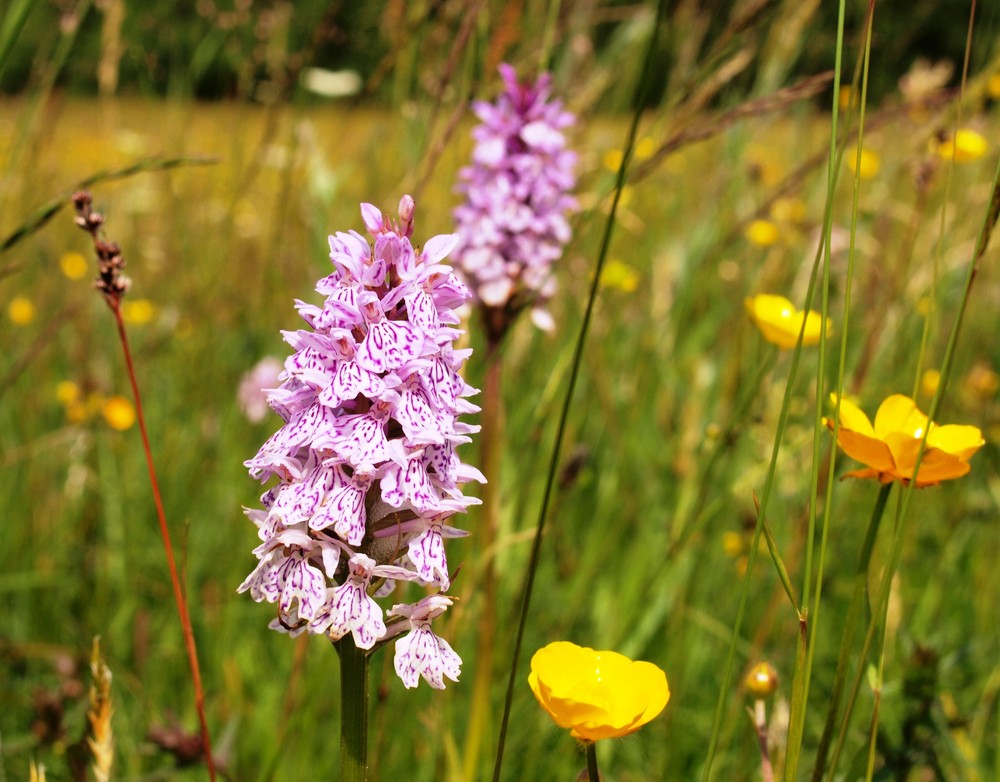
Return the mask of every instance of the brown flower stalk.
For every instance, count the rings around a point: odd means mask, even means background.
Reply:
[[[76,224],[91,235],[98,259],[99,276],[94,285],[102,294],[115,318],[135,404],[137,422],[140,430],[153,495],[176,603],[182,627],[192,680],[205,760],[210,779],[214,782],[216,775],[204,705],[204,696],[193,631],[187,606],[180,580],[152,456],[140,395],[121,311],[121,302],[131,282],[122,272],[125,264],[120,247],[116,243],[103,240],[100,236],[104,221],[102,214],[92,211],[92,195],[87,191],[79,191],[73,195],[73,202],[77,213]]]
[[[86,740],[92,756],[91,768],[95,781],[100,782],[109,782],[113,760],[114,743],[111,722],[112,713],[111,688],[112,674],[100,654],[99,637],[94,637],[90,664],[92,680],[89,693],[89,704],[87,714],[90,730]]]

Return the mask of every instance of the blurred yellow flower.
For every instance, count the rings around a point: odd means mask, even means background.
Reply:
[[[729,557],[734,558],[741,556],[745,553],[747,548],[744,534],[736,531],[730,530],[723,533],[722,540],[723,550]]]
[[[937,145],[937,152],[943,159],[953,159],[958,162],[965,162],[977,160],[987,153],[989,145],[986,139],[978,132],[969,128],[962,128],[957,130],[953,138],[944,140]]]
[[[135,423],[136,417],[134,408],[130,400],[121,396],[112,396],[105,401],[102,410],[102,414],[109,427],[119,431],[124,431],[128,429]]]
[[[1000,377],[986,362],[978,361],[969,371],[963,379],[963,389],[978,402],[985,402],[995,396],[1000,388]]]
[[[861,179],[871,180],[879,173],[881,163],[879,155],[875,152],[866,148],[862,148],[860,155],[860,160],[855,151],[844,156],[848,167],[852,173],[856,173]]]
[[[921,391],[927,396],[932,397],[936,392],[940,382],[940,372],[935,369],[928,369],[923,374],[921,378]]]
[[[896,479],[906,484],[912,478],[921,441],[926,431],[926,446],[916,478],[918,488],[963,476],[971,469],[967,461],[984,443],[981,430],[971,425],[939,425],[930,421],[917,407],[913,399],[896,393],[885,399],[877,410],[874,426],[862,410],[847,399],[840,399],[840,425],[837,436],[838,445],[848,456],[868,466],[864,469],[850,472],[844,477],[875,478],[886,484]],[[828,428],[833,429],[833,420],[824,419]],[[837,400],[837,394],[830,394],[833,405]]]
[[[635,144],[634,153],[637,160],[645,160],[650,158],[656,152],[656,144],[650,137],[643,137]]]
[[[767,662],[760,662],[751,669],[744,680],[744,684],[748,692],[757,699],[767,698],[775,692],[778,686],[778,675],[774,668]]]
[[[36,312],[33,303],[27,298],[21,296],[17,296],[10,301],[8,308],[8,317],[15,325],[22,326],[30,324],[35,318]]]
[[[79,401],[81,397],[81,391],[79,386],[76,382],[69,380],[65,380],[59,382],[56,386],[55,393],[57,400],[64,405],[69,405]]]
[[[121,312],[123,320],[129,324],[136,325],[140,325],[148,323],[152,320],[155,314],[155,305],[147,299],[135,299],[131,300],[125,299],[121,304]]]
[[[804,201],[798,198],[777,198],[772,204],[770,208],[770,216],[775,220],[779,222],[790,223],[800,223],[804,221],[807,215],[807,207]]]
[[[88,263],[84,256],[76,252],[67,252],[62,255],[59,260],[60,269],[67,278],[74,280],[82,279],[87,274],[88,268]]]
[[[819,342],[823,325],[822,317],[814,311],[800,312],[786,297],[770,294],[760,294],[744,299],[747,312],[766,340],[783,349],[795,348],[804,319],[805,329],[802,342],[803,346],[810,346]],[[827,334],[831,323],[827,320]]]
[[[612,288],[631,293],[637,289],[639,281],[639,274],[634,268],[618,259],[610,259],[604,266],[601,273],[601,286],[605,288]]]
[[[777,226],[772,222],[767,220],[757,219],[749,223],[745,230],[745,236],[752,243],[761,247],[767,247],[775,244],[780,239],[780,234]]]
[[[623,736],[633,732],[656,717],[668,702],[670,694],[666,676],[660,668],[648,662],[634,661],[613,651],[598,651],[563,641],[552,643],[536,652],[532,658],[529,684],[540,704],[560,727],[570,729],[572,737],[587,742]]]
[[[1000,73],[995,73],[989,79],[987,87],[988,94],[994,99],[1000,100]]]
[[[622,163],[623,155],[622,151],[618,149],[610,149],[605,151],[602,157],[602,164],[605,169],[613,173],[617,173]]]

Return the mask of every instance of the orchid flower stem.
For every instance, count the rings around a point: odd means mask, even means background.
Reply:
[[[855,575],[851,601],[843,628],[841,645],[839,653],[834,684],[829,700],[829,708],[817,752],[812,778],[813,782],[819,782],[823,777],[826,761],[837,720],[837,715],[848,673],[847,669],[851,654],[851,647],[868,590],[868,572],[878,531],[892,485],[889,483],[882,486],[876,500],[862,546]],[[858,659],[858,665],[864,665],[864,659]],[[846,722],[851,715],[847,713],[843,716]]]
[[[598,769],[596,753],[596,742],[590,741],[585,744],[586,750],[588,774],[589,782],[600,782],[600,774]]]
[[[204,695],[193,629],[177,566],[153,460],[136,374],[118,299],[105,298],[114,316],[135,404],[136,416],[147,464],[152,493],[169,570],[175,601],[180,619],[194,692],[196,709],[199,721],[204,757],[210,780],[214,782],[216,775],[204,703]]]
[[[367,746],[368,742],[368,695],[369,663],[367,653],[356,646],[352,635],[348,634],[335,644],[340,660],[341,698],[341,711],[340,782],[368,782]]]
[[[472,695],[463,766],[466,779],[476,779],[483,736],[488,732],[495,653],[497,612],[496,602],[497,586],[495,558],[501,507],[501,463],[503,443],[503,426],[502,363],[501,339],[491,340],[486,351],[486,365],[483,389],[481,421],[482,469],[488,480],[483,489],[483,503],[484,523],[477,538],[479,552],[477,582],[483,602],[478,615],[478,633]]]

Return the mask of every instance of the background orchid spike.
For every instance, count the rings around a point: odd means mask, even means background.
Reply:
[[[846,473],[844,477],[875,478],[886,484],[896,480],[906,483],[912,479],[921,442],[926,433],[926,445],[916,480],[918,488],[963,476],[971,470],[968,460],[985,442],[980,429],[970,425],[939,425],[930,421],[909,397],[895,393],[884,400],[877,411],[873,425],[863,411],[846,398],[841,398],[837,443],[847,455],[865,464],[867,468]],[[836,405],[838,396],[831,393],[831,404]],[[825,419],[826,426],[833,431],[833,421]]]
[[[749,315],[766,340],[785,350],[794,348],[798,341],[798,337],[805,318],[805,329],[802,342],[804,347],[814,345],[819,342],[823,326],[823,320],[820,314],[813,311],[801,312],[784,296],[769,294],[759,294],[745,299],[745,306]],[[827,334],[829,335],[831,324],[827,319]]]
[[[358,647],[369,650],[382,640],[397,636],[396,668],[407,687],[415,686],[420,676],[439,689],[445,676],[457,681],[461,661],[448,644],[433,633],[430,624],[452,601],[438,594],[393,606],[388,624],[377,600],[381,586],[405,580],[446,591],[450,580],[443,539],[467,534],[445,522],[478,501],[461,493],[464,482],[486,480],[476,468],[461,463],[455,449],[479,428],[458,421],[460,415],[479,411],[466,398],[476,393],[457,372],[471,351],[453,349],[459,320],[455,312],[472,294],[442,261],[457,243],[454,235],[434,236],[418,252],[412,245],[414,199],[404,195],[395,224],[369,203],[360,208],[371,242],[353,230],[329,237],[333,271],[315,287],[325,300],[320,306],[298,301],[296,307],[309,328],[283,333],[294,352],[285,362],[278,387],[268,391],[268,402],[285,423],[246,464],[254,478],[278,480],[261,497],[263,508],[246,511],[259,530],[258,565],[238,588],[255,599],[279,605],[273,629],[294,634],[306,631],[339,639],[350,633]]]
[[[494,103],[476,102],[472,108],[482,123],[472,131],[475,142],[472,164],[459,172],[458,192],[466,199],[453,213],[460,239],[455,263],[488,313],[487,326],[494,335],[502,334],[522,308],[531,307],[533,321],[544,330],[555,325],[544,306],[557,289],[551,266],[560,256],[572,233],[566,216],[578,207],[570,192],[575,185],[576,154],[567,149],[563,130],[576,122],[573,114],[564,110],[560,101],[549,99],[550,75],[544,72],[535,82],[519,82],[513,67],[504,63],[499,69],[505,87]]]
[[[665,673],[653,663],[632,660],[614,651],[598,651],[559,640],[535,652],[532,659],[529,684],[540,704],[560,727],[569,729],[574,737],[586,742],[619,737],[632,733],[659,715],[669,700],[670,692]]]

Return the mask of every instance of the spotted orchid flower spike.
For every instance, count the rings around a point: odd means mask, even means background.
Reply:
[[[285,422],[246,464],[252,477],[273,483],[261,497],[262,508],[245,511],[258,528],[257,566],[238,588],[257,601],[277,604],[277,614],[270,626],[279,632],[324,634],[336,641],[350,634],[358,648],[368,650],[395,637],[395,667],[406,687],[415,687],[421,677],[436,689],[459,677],[461,660],[448,643],[433,633],[430,624],[452,604],[445,540],[468,534],[451,525],[452,517],[479,501],[463,494],[463,483],[486,480],[479,470],[461,462],[455,449],[480,428],[459,421],[459,416],[480,410],[467,399],[477,392],[458,373],[471,351],[453,347],[461,332],[455,310],[472,297],[469,290],[442,261],[456,245],[457,235],[432,236],[418,252],[411,243],[415,202],[405,195],[398,206],[399,223],[391,221],[371,204],[361,204],[361,215],[371,240],[352,230],[329,237],[332,272],[316,284],[323,304],[295,303],[307,327],[283,334],[294,351],[285,362],[278,387],[267,391],[269,405]],[[404,581],[424,586],[413,603],[395,602],[387,615],[379,601]]]

